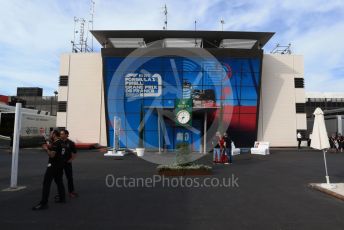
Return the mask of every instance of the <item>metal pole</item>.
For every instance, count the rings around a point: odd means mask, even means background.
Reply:
[[[158,117],[158,136],[159,150],[159,155],[161,152],[161,138],[160,123],[160,114],[159,109],[157,109]]]
[[[204,148],[203,152],[204,154],[208,153],[205,151],[207,150],[206,143],[207,139],[206,141],[207,137],[207,112],[205,112],[204,121],[204,129],[203,142],[204,140],[203,144],[203,148]]]
[[[116,144],[117,139],[116,134],[117,136],[117,129],[116,125],[117,121],[117,117],[115,116],[114,115],[113,125],[114,123],[113,127],[114,131],[113,136],[113,154],[117,152],[117,142]]]
[[[114,154],[119,150],[120,146],[120,135],[121,123],[121,119],[119,117],[115,116],[114,117],[114,123],[113,128],[114,126],[113,147],[113,152]]]
[[[342,117],[342,115],[337,115],[337,132],[342,134],[343,132]]]
[[[324,161],[326,174],[326,183],[329,184],[330,184],[328,173],[327,167],[326,154],[326,150],[323,150]]]
[[[53,101],[53,97],[49,98],[52,100],[50,100],[51,104],[50,102],[51,105],[50,108],[51,106],[50,111],[51,112],[50,115],[52,115],[52,109]]]
[[[21,121],[21,110],[22,104],[20,103],[16,103],[15,116],[14,130],[13,137],[12,157],[11,177],[10,189],[11,188],[17,188],[18,168],[18,164],[19,144],[20,135]]]

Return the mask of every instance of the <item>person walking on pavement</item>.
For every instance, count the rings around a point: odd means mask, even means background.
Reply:
[[[229,162],[229,164],[232,164],[232,156],[231,151],[232,153],[231,149],[232,151],[231,146],[232,142],[230,138],[227,133],[224,133],[224,140],[225,152],[228,158]]]
[[[302,136],[300,132],[297,133],[298,149],[300,149],[301,146]]]
[[[61,203],[65,203],[65,190],[63,182],[63,169],[64,165],[63,154],[62,142],[59,138],[60,134],[57,130],[53,130],[52,137],[53,142],[49,147],[46,143],[42,146],[46,150],[49,157],[48,163],[44,177],[43,183],[42,196],[41,202],[32,208],[34,210],[40,210],[48,208],[48,200],[52,181],[54,180],[57,186],[59,195],[59,199],[54,202]]]
[[[308,138],[307,143],[308,147],[310,147],[312,138],[312,133],[310,133]]]
[[[334,132],[330,138],[329,137],[330,147],[332,149],[329,149],[333,152],[338,152],[339,146],[339,144],[337,140],[337,136]]]
[[[339,133],[338,136],[339,148],[340,152],[343,152],[344,146],[344,136]]]
[[[216,134],[212,141],[213,147],[213,163],[216,164],[220,163],[221,159],[220,159],[221,157],[220,144],[219,142],[221,138],[221,136],[220,132],[216,132]]]
[[[65,150],[63,157],[65,162],[64,167],[64,172],[66,176],[68,184],[68,190],[70,198],[74,198],[78,196],[78,195],[75,191],[74,187],[73,176],[72,162],[76,157],[76,153],[77,153],[75,145],[75,143],[69,139],[69,134],[68,130],[61,130],[60,135],[62,142],[63,147]]]
[[[221,156],[220,161],[220,163],[227,164],[228,164],[228,158],[225,151],[225,143],[224,136],[221,136],[219,141],[220,151]]]

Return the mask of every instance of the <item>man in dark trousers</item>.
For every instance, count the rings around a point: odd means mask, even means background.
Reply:
[[[224,138],[225,152],[228,158],[229,162],[229,164],[232,164],[232,154],[230,153],[232,153],[231,149],[232,151],[232,145],[231,147],[232,142],[230,138],[227,133],[224,133]]]
[[[61,203],[65,203],[65,189],[63,183],[63,169],[64,165],[63,152],[62,141],[59,139],[60,135],[58,131],[54,130],[52,134],[52,139],[53,143],[49,146],[46,144],[42,146],[46,150],[49,157],[47,168],[44,177],[42,193],[42,198],[39,204],[31,208],[34,210],[40,210],[48,208],[48,201],[52,180],[54,180],[57,186],[59,195],[59,199],[54,202]]]
[[[301,147],[302,136],[300,132],[297,133],[298,149],[302,148]]]
[[[60,135],[62,142],[63,147],[65,150],[63,157],[64,155],[64,159],[65,163],[64,166],[64,170],[68,183],[68,187],[69,195],[72,199],[73,198],[77,197],[78,195],[75,191],[74,187],[73,178],[72,162],[76,157],[76,153],[77,153],[75,145],[75,143],[69,139],[68,140],[69,134],[68,130],[61,130]]]

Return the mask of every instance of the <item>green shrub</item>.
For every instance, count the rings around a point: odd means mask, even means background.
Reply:
[[[170,165],[159,165],[157,168],[157,169],[159,172],[164,171],[177,171],[194,170],[198,170],[211,171],[212,169],[212,167],[206,165],[200,164],[195,164],[183,165],[174,164]]]
[[[190,144],[187,142],[181,142],[176,145],[176,159],[175,163],[182,166],[184,165],[188,165],[191,160],[191,154]]]

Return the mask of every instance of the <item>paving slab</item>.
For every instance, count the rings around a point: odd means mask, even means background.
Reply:
[[[329,184],[323,183],[310,183],[310,187],[320,191],[334,197],[344,201],[344,183],[333,183]]]

